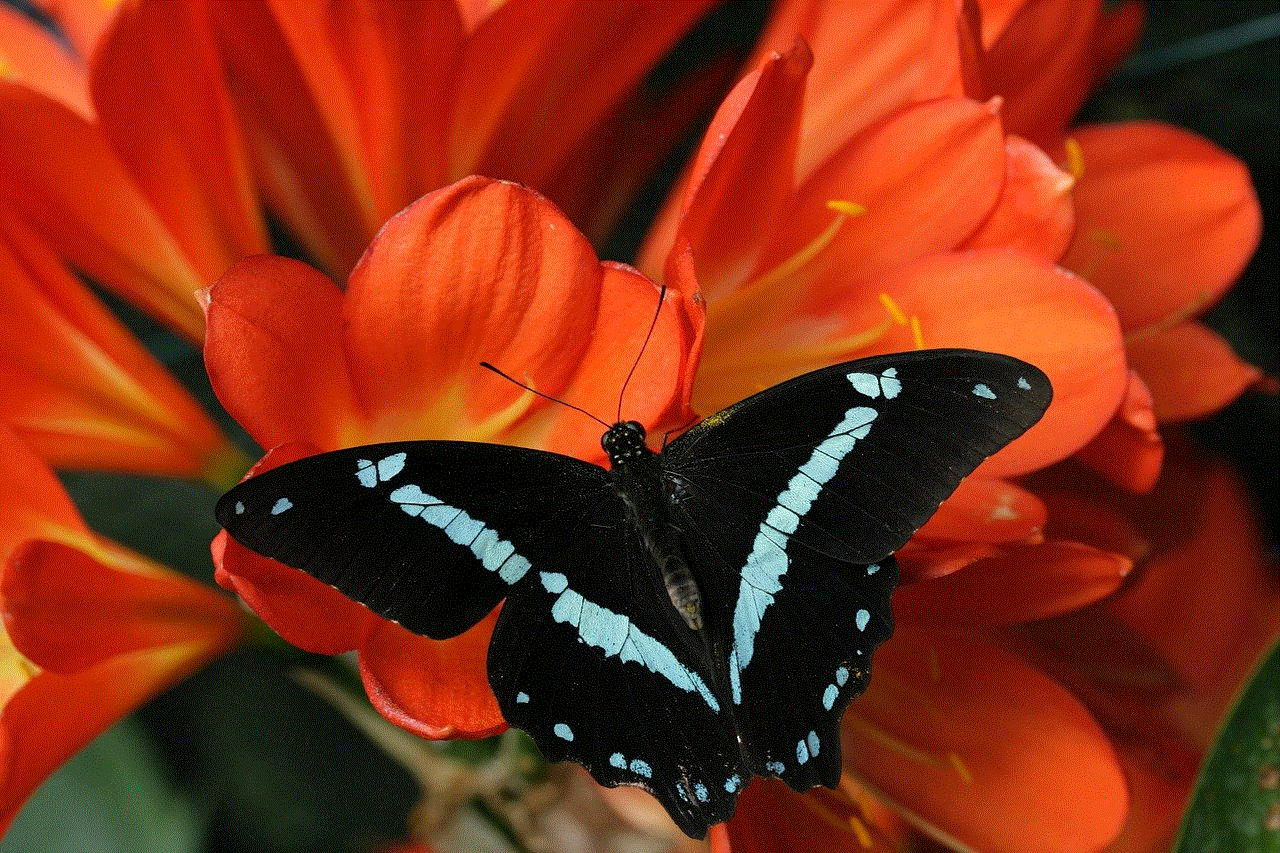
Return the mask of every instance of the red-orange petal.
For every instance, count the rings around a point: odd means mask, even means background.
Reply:
[[[446,640],[434,640],[414,634],[383,620],[360,650],[361,674],[371,702],[390,721],[420,736],[432,739],[459,737],[483,737],[499,733],[507,727],[488,682],[486,668],[487,650],[497,615],[496,611],[459,636]]]
[[[1066,4],[1059,0],[1029,0],[1021,5],[983,57],[984,77],[993,92],[1006,98],[1005,118],[1008,129],[1041,145],[1056,141],[1096,83],[1092,63],[1095,34],[1100,22],[1100,4],[1094,0]]]
[[[1037,544],[1009,546],[999,555],[980,559],[943,577],[902,586],[894,594],[894,620],[903,623],[956,626],[1018,624],[1075,610],[1100,599],[1117,589],[1134,564],[1128,558],[1075,542],[1051,541]]]
[[[38,6],[56,22],[61,32],[66,34],[78,57],[87,59],[93,55],[97,42],[109,25],[120,4],[115,2],[102,2],[98,0],[35,0],[34,5]]]
[[[869,691],[853,703],[842,727],[845,765],[889,799],[911,821],[937,839],[992,853],[1033,850],[1075,853],[1098,850],[1117,836],[1129,804],[1125,777],[1105,733],[1074,697],[1039,671],[984,639],[952,633],[902,628],[877,653]],[[1023,815],[1034,819],[1011,821],[1009,815]]]
[[[1103,430],[1077,454],[1080,461],[1102,474],[1114,483],[1135,493],[1150,491],[1158,478],[1163,457],[1163,441],[1157,429],[1151,393],[1136,370],[1131,370],[1125,397],[1115,415]]]
[[[786,226],[777,230],[758,266],[758,272],[772,269],[816,239],[836,216],[826,205],[829,200],[851,201],[866,208],[866,213],[846,220],[827,248],[787,283],[790,288],[808,286],[808,302],[819,305],[895,265],[959,246],[990,214],[1004,184],[1006,160],[1000,120],[993,106],[953,97],[905,108],[864,131],[836,152],[798,189],[791,208],[778,219]]]
[[[199,477],[213,475],[235,452],[200,405],[49,250],[37,235],[0,212],[0,326],[12,331],[0,340],[0,416],[10,422],[52,465],[97,470],[124,470],[176,476]]]
[[[564,162],[622,100],[671,44],[708,9],[711,0],[666,4],[657,9],[644,0],[587,5],[570,0],[508,0],[477,25],[469,36],[457,70],[448,138],[447,178],[456,179],[475,173],[516,180],[541,188],[562,169]]]
[[[1083,172],[1075,188],[1077,234],[1062,263],[1091,281],[1114,302],[1127,332],[1140,329],[1168,318],[1195,314],[1217,298],[1237,277],[1259,242],[1261,223],[1260,207],[1247,170],[1239,160],[1201,137],[1179,129],[1146,121],[1080,127],[1071,133],[1083,153]]]
[[[0,719],[0,831],[4,831],[20,807],[40,783],[62,763],[110,725],[201,667],[219,652],[223,647],[198,642],[182,645],[152,648],[112,658],[97,666],[68,676],[39,671],[5,702]]]
[[[93,119],[93,109],[89,102],[83,66],[71,58],[67,53],[50,35],[48,31],[9,5],[0,5],[0,79],[18,82],[65,104],[86,119]]]
[[[342,292],[321,273],[300,262],[278,257],[263,256],[245,259],[234,266],[204,294],[207,323],[204,352],[206,367],[214,390],[223,405],[263,448],[295,440],[324,451],[346,446],[359,436],[365,415],[356,401],[341,339]]]
[[[31,539],[14,549],[4,567],[0,594],[3,598],[5,628],[16,649],[44,669],[65,674],[87,669],[115,657],[159,647],[198,643],[225,649],[232,644],[244,625],[244,616],[232,600],[114,544],[103,541],[90,550],[50,540]]]
[[[102,134],[181,248],[202,282],[212,281],[238,258],[267,251],[269,247],[234,110],[222,80],[222,71],[208,23],[197,7],[187,3],[143,2],[124,5],[99,43],[91,71],[91,89]]]
[[[906,105],[943,96],[962,94],[962,78],[973,71],[964,67],[973,58],[965,52],[966,24],[962,7],[956,3],[887,2],[883,3],[848,2],[832,3],[815,0],[791,0],[776,4],[752,60],[752,68],[771,51],[789,49],[798,35],[813,48],[815,63],[806,90],[802,141],[797,166],[797,178],[802,180],[844,143],[861,130]]]
[[[916,534],[918,538],[938,540],[992,542],[1034,541],[1040,537],[1047,517],[1047,512],[1041,500],[1034,494],[1006,481],[968,476]]]
[[[910,838],[900,820],[846,778],[838,791],[817,787],[800,794],[776,779],[754,778],[739,798],[737,812],[726,825],[732,853],[809,853],[814,850],[829,853],[889,853],[909,849]],[[858,800],[851,799],[847,792],[852,790],[862,794]]]
[[[600,298],[601,265],[584,237],[544,197],[517,185],[480,178],[469,178],[427,195],[387,223],[351,276],[343,307],[344,339],[357,395],[373,417],[369,439],[457,437],[536,444],[539,434],[515,435],[510,427],[520,411],[553,405],[520,399],[528,393],[479,366],[485,360],[543,392],[557,396],[577,374],[592,340]],[[564,409],[560,416],[581,416]]]
[[[0,480],[0,559],[4,558],[23,540],[43,537],[64,538],[68,536],[88,538],[88,530],[62,485],[50,469],[22,439],[7,425],[0,423],[0,470],[5,474]],[[64,532],[62,537],[57,536],[58,531]]]
[[[694,159],[680,196],[678,232],[691,246],[701,287],[709,299],[742,282],[756,263],[784,205],[793,191],[796,149],[805,80],[813,56],[803,41],[798,41],[785,53],[774,53],[736,85],[719,108]],[[658,238],[656,231],[646,252],[665,252],[676,239],[675,233]],[[642,261],[648,268],[658,268],[656,256]]]
[[[196,341],[203,334],[203,319],[193,293],[206,284],[105,141],[99,130],[66,106],[24,86],[0,81],[0,135],[6,142],[0,149],[0,187],[8,203],[39,231],[59,253],[92,278]]]
[[[1202,417],[1221,409],[1262,378],[1262,371],[1242,361],[1218,334],[1200,323],[1191,321],[1132,339],[1128,347],[1130,363],[1150,388],[1156,419],[1163,423],[1183,421]]]
[[[965,347],[1012,355],[1043,369],[1053,384],[1054,400],[1042,421],[978,469],[987,478],[1026,473],[1061,459],[1082,447],[1109,421],[1123,397],[1128,375],[1118,325],[1110,304],[1087,283],[1054,266],[1018,253],[991,251],[937,255],[899,269],[868,287],[868,291],[889,293],[906,314],[919,317],[925,347]],[[910,334],[901,328],[876,346],[885,351],[912,348]]]
[[[371,611],[302,571],[256,554],[221,532],[216,536],[211,545],[216,581],[225,588],[237,594],[259,617],[293,645],[318,654],[336,654],[357,648],[381,619]],[[251,471],[250,476],[315,453],[317,449],[301,442],[272,448]]]
[[[990,216],[964,244],[966,248],[1008,248],[1053,261],[1060,260],[1070,243],[1075,227],[1074,206],[1071,191],[1074,181],[1070,174],[1059,169],[1040,148],[1018,136],[1010,135],[1005,139],[1006,173],[1001,195]]]

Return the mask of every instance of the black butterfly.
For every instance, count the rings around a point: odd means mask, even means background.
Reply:
[[[216,517],[234,538],[252,550],[307,572],[415,633],[446,639],[467,630],[505,598],[488,653],[488,676],[506,721],[530,734],[548,760],[576,760],[604,785],[637,784],[657,796],[683,831],[696,838],[732,815],[738,794],[752,775],[778,777],[797,790],[838,783],[841,768],[838,726],[844,708],[868,683],[872,651],[892,633],[890,598],[897,576],[893,555],[975,466],[1035,424],[1051,401],[1052,388],[1041,370],[1008,356],[954,349],[887,355],[831,366],[771,387],[698,423],[656,454],[647,447],[640,423],[615,423],[601,437],[612,469],[557,454],[501,445],[445,441],[411,441],[345,449],[306,458],[253,477],[221,498]]]

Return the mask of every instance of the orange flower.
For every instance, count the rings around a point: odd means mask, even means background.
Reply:
[[[139,471],[175,476],[193,476],[223,485],[227,469],[236,467],[242,458],[190,395],[54,257],[38,236],[0,210],[0,327],[9,331],[0,340],[0,417],[14,427],[52,464],[64,467]]]
[[[273,3],[266,0],[184,3],[151,0],[122,4],[108,18],[97,1],[51,3],[51,10],[91,62],[81,77],[39,30],[5,9],[0,21],[0,50],[10,65],[0,77],[0,194],[73,265],[194,340],[203,334],[203,318],[192,296],[240,258],[269,250],[261,201],[319,264],[344,278],[382,222],[422,193],[474,172],[520,180],[559,196],[585,201],[600,175],[577,167],[611,149],[606,124],[650,65],[710,4],[704,0],[667,5],[658,15],[643,1],[580,5],[569,0],[512,0],[506,3]]]
[[[657,307],[658,288],[629,266],[599,262],[585,239],[545,198],[515,185],[471,177],[428,195],[388,222],[351,275],[345,294],[318,272],[299,263],[275,257],[252,258],[232,268],[207,294],[206,360],[211,380],[224,405],[264,447],[273,447],[259,470],[323,450],[389,440],[451,438],[535,446],[602,462],[597,429],[586,426],[584,415],[541,399],[480,368],[479,361],[488,360],[538,389],[608,418],[619,408],[617,394],[645,339],[646,323]],[[410,634],[299,571],[257,556],[222,535],[213,543],[219,582],[234,590],[269,624],[295,645],[324,654],[359,648],[362,676],[373,703],[392,721],[428,737],[489,734],[504,728],[484,671],[492,617],[451,641],[436,641]],[[687,279],[672,291],[621,406],[630,418],[672,429],[687,422],[688,385],[699,342],[701,318]]]
[[[51,471],[10,431],[0,428],[0,469],[6,473],[0,487],[0,589],[5,631],[0,633],[0,833],[42,779],[103,729],[231,647],[240,636],[245,621],[235,603],[89,531]]]

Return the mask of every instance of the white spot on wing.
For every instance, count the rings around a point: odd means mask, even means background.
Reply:
[[[237,501],[234,507],[234,511],[236,515],[244,514],[245,509],[245,505],[241,501]]]
[[[271,510],[271,516],[279,515],[293,507],[293,503],[287,498],[282,497],[276,501]]]
[[[517,704],[526,704],[531,700],[528,694],[522,691],[517,694],[516,699]]]
[[[1017,387],[1023,390],[1030,390],[1032,386],[1024,377],[1019,377],[1017,383]]]
[[[868,611],[864,609],[859,609],[855,615],[856,624],[859,631],[865,630],[865,629],[869,623],[870,615]]]
[[[979,383],[974,386],[972,393],[976,396],[992,400],[996,399],[996,394],[985,384]]]
[[[566,741],[573,741],[574,737],[574,734],[571,728],[565,723],[557,723],[553,729],[553,733],[558,737]]]

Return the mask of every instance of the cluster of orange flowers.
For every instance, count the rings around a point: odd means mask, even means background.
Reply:
[[[259,468],[337,447],[422,437],[498,441],[599,459],[598,437],[572,412],[528,395],[477,366],[486,359],[587,410],[612,411],[663,280],[680,310],[664,312],[629,388],[626,414],[661,432],[803,371],[846,359],[925,346],[957,346],[1011,354],[1042,368],[1056,393],[1044,421],[978,469],[902,552],[894,637],[877,653],[875,679],[844,720],[845,784],[806,796],[758,779],[710,842],[721,850],[898,850],[921,834],[959,850],[1164,850],[1209,737],[1253,658],[1280,626],[1280,591],[1262,556],[1246,499],[1231,473],[1158,429],[1225,406],[1260,377],[1195,317],[1228,288],[1258,244],[1261,214],[1244,166],[1207,140],[1147,121],[1072,128],[1074,112],[1135,41],[1142,8],[1090,0],[782,0],[630,266],[599,260],[589,240],[608,233],[640,183],[693,123],[713,73],[656,104],[637,88],[649,69],[713,4],[546,0],[310,3],[47,0],[71,50],[8,6],[0,6],[0,321],[0,551],[5,632],[0,634],[0,819],[7,823],[43,777],[110,723],[244,639],[247,614],[218,594],[89,531],[47,466],[235,481],[245,463],[211,418],[81,282],[90,278],[202,348],[219,402],[267,452]],[[448,642],[413,636],[306,576],[242,549],[222,534],[212,544],[218,582],[291,643],[319,654],[357,650],[367,695],[386,718],[425,737],[480,736],[505,729],[484,673],[491,620]],[[270,221],[312,264],[271,256]]]

